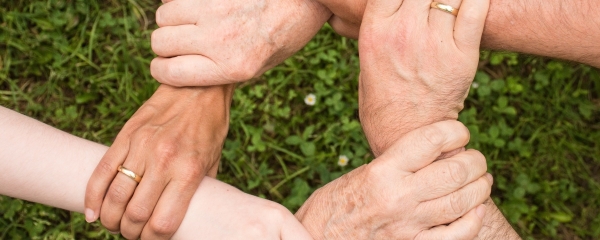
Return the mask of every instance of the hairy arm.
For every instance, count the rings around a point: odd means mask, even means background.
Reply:
[[[600,1],[592,0],[576,0],[572,1],[554,0],[492,0],[486,21],[482,41],[482,47],[487,49],[518,52],[568,60],[585,63],[600,68],[600,14],[595,13],[600,6]],[[338,33],[351,38],[358,38],[359,29],[361,24],[367,0],[318,0],[336,14],[328,21]]]
[[[369,1],[361,29],[359,45],[361,68],[359,88],[359,110],[361,123],[373,152],[377,156],[389,150],[392,144],[412,130],[439,121],[457,119],[476,71],[479,55],[479,45],[485,22],[487,9],[485,1],[475,0],[462,0],[462,5],[457,17],[434,9],[424,10],[430,13],[428,18],[408,18],[402,6],[397,12],[400,17],[385,17],[390,14],[374,14],[373,10],[387,7],[392,11],[396,8],[385,5],[376,5]],[[484,227],[479,233],[479,238],[506,239],[518,239],[518,236],[492,202],[488,200],[488,208],[491,214],[484,216]],[[426,2],[405,0],[403,4],[422,4],[424,8],[430,8]],[[444,3],[459,5],[461,0],[448,0]],[[446,157],[463,150],[459,149],[447,152]],[[413,9],[405,11],[417,11]]]
[[[489,49],[511,51],[563,59],[589,64],[596,67],[600,67],[600,21],[600,14],[596,13],[600,6],[600,1],[592,0],[576,0],[572,1],[550,0],[521,0],[517,1],[497,0],[492,0],[482,39],[482,47]]]

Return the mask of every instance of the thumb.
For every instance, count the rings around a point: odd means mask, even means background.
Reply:
[[[470,137],[468,129],[460,122],[454,120],[450,120],[436,123],[419,128],[406,134],[396,142],[377,159],[372,162],[376,164],[384,163],[407,172],[415,172],[430,164],[444,153],[448,152],[464,147],[468,142]]]
[[[478,56],[481,39],[483,32],[485,21],[489,8],[490,0],[463,0],[461,7],[456,20],[455,26],[454,37],[456,46],[462,51],[466,53],[472,53]]]
[[[201,55],[184,55],[171,58],[164,58],[160,57],[153,59],[150,65],[151,75],[160,83],[176,87],[193,86],[208,86],[223,85],[237,82],[238,80],[235,79],[225,78],[222,73],[218,71],[219,67],[210,59]],[[239,82],[250,78],[252,77],[241,76]]]

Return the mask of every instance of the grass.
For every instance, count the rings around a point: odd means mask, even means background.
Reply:
[[[494,198],[518,232],[528,239],[587,239],[600,238],[600,104],[600,75],[598,70],[582,65],[510,53],[482,52],[479,70],[460,119],[472,130],[471,146],[480,150],[488,157],[490,171],[495,177]],[[159,2],[150,0],[68,1],[52,0],[16,1],[0,0],[0,104],[82,137],[109,145],[129,117],[157,87],[148,70],[149,62],[153,56],[149,41],[151,31],[155,27],[152,14]],[[223,154],[219,178],[247,192],[278,201],[294,211],[316,188],[372,159],[357,118],[357,93],[358,59],[356,42],[336,36],[327,26],[300,52],[254,82],[240,85],[235,95],[232,110],[230,131]],[[0,196],[0,239],[116,239],[97,224],[86,224],[82,215]],[[305,105],[303,99],[309,92],[318,96],[315,106]],[[347,155],[351,162],[345,168],[337,165],[338,155]]]

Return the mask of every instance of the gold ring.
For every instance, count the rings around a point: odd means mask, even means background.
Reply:
[[[132,171],[126,168],[121,165],[118,167],[118,171],[124,174],[138,183],[140,183],[142,177],[136,174]]]
[[[448,5],[437,2],[432,2],[430,6],[431,6],[431,8],[439,9],[440,10],[451,14],[455,16],[457,16],[459,9]]]

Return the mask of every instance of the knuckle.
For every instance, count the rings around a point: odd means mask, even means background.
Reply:
[[[165,20],[163,16],[163,10],[162,6],[156,10],[155,17],[156,24],[160,27],[162,27],[166,25]]]
[[[183,78],[183,71],[180,66],[179,64],[173,64],[170,60],[167,64],[166,62],[164,66],[163,78],[167,81],[171,81],[172,82]]]
[[[176,231],[178,227],[175,221],[171,218],[160,217],[160,218],[153,220],[149,221],[149,226],[152,232],[160,236],[169,236],[173,234]]]
[[[467,151],[471,154],[472,160],[473,161],[479,165],[483,166],[487,171],[487,162],[486,158],[480,151],[476,150],[469,150]]]
[[[127,203],[129,200],[129,196],[128,191],[126,187],[119,183],[116,183],[111,186],[107,195],[108,200],[114,203],[121,204]]]
[[[482,176],[484,177],[480,178],[480,181],[478,181],[480,186],[476,194],[479,194],[478,199],[486,199],[491,195],[492,187],[489,183],[488,180],[484,179],[486,178],[486,176]],[[480,197],[482,198],[479,198]]]
[[[135,205],[131,206],[128,206],[125,213],[125,217],[135,224],[145,223],[149,219],[151,215],[151,211],[147,208],[141,206]]]
[[[123,226],[121,228],[121,232],[120,232],[122,237],[126,239],[139,239],[140,233],[141,232],[136,232],[136,231],[130,228],[127,228]]]
[[[154,132],[154,128],[143,125],[148,123],[146,121],[145,123],[139,122],[141,123],[136,123],[134,127],[135,129],[132,133],[130,137],[130,141],[139,143],[144,144],[151,138]],[[153,111],[149,111],[147,110],[152,108],[151,107],[147,107],[141,106],[144,107],[145,113],[138,114],[140,117],[144,119],[148,117]]]
[[[446,164],[446,168],[450,177],[451,181],[452,184],[456,186],[461,186],[465,184],[465,183],[468,179],[468,173],[463,163],[458,161],[447,161]]]
[[[389,171],[389,167],[387,165],[383,164],[368,164],[365,169],[365,173],[366,177],[365,178],[370,180],[374,182],[374,184],[379,184],[382,182],[380,181],[385,181],[385,180],[384,176],[388,176]]]
[[[162,45],[163,41],[161,41],[161,36],[163,35],[159,34],[162,32],[160,28],[153,31],[152,31],[151,35],[151,39],[150,44],[151,42],[151,48],[154,53],[160,56],[163,55],[161,49],[162,51]]]
[[[193,166],[186,168],[182,174],[181,175],[181,179],[185,185],[195,185],[199,184],[199,182],[204,174],[205,174],[204,169],[203,167]],[[192,189],[188,190],[194,191],[195,189],[196,188]]]
[[[443,144],[445,140],[445,135],[440,132],[438,127],[433,125],[426,127],[421,130],[421,134],[423,138],[426,143],[431,145],[432,146],[439,146]]]
[[[100,161],[97,167],[98,171],[100,175],[114,175],[116,171],[116,168],[112,166],[109,162],[104,159],[101,161]]]
[[[108,231],[112,232],[116,232],[120,230],[117,223],[111,219],[109,219],[105,217],[103,219],[101,216],[100,221],[101,223]]]
[[[178,154],[178,146],[174,141],[166,139],[161,139],[161,141],[157,143],[157,145],[155,149],[155,155],[157,158],[158,162],[158,166],[163,169],[168,169],[169,165],[174,161],[172,161]]]
[[[458,192],[453,192],[450,196],[450,206],[451,214],[457,216],[461,216],[465,213],[466,207],[466,201],[464,201],[463,196]]]

